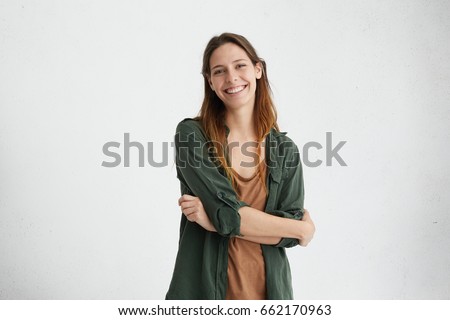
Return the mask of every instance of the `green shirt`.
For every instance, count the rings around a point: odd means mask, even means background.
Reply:
[[[189,222],[182,213],[181,217],[179,246],[172,279],[165,299],[225,299],[227,284],[228,243],[229,238],[240,234],[240,217],[238,210],[247,204],[239,200],[237,195],[222,168],[217,168],[204,131],[198,121],[188,118],[181,121],[176,128],[175,143],[177,174],[181,188],[181,194],[189,194],[200,198],[207,214],[217,232],[208,232],[196,223]],[[265,210],[266,213],[286,218],[300,220],[303,216],[304,188],[301,162],[297,146],[284,132],[278,132],[273,128],[265,138],[267,173],[266,183],[268,192]],[[261,245],[265,263],[267,299],[293,299],[291,272],[285,249],[299,244],[297,239],[283,238],[277,245]],[[230,129],[226,128],[227,136]]]

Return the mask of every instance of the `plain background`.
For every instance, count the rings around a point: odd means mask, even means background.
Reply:
[[[203,81],[200,73],[202,53],[210,37],[229,30],[246,36],[266,61],[282,128],[300,147],[312,140],[325,145],[326,132],[333,132],[333,145],[347,141],[339,153],[348,166],[333,161],[332,166],[304,167],[306,202],[318,229],[309,247],[288,249],[296,299],[450,299],[450,196],[450,129],[450,3],[446,1],[205,1],[1,1],[0,6],[0,299],[163,299],[168,287],[177,249],[180,212],[178,205],[179,187],[173,163],[173,148],[167,150],[169,164],[163,167],[139,166],[137,149],[131,149],[131,167],[105,168],[101,162],[113,160],[102,153],[103,144],[113,140],[123,145],[125,132],[133,141],[154,143],[154,161],[163,160],[163,143],[172,141],[177,122],[197,114],[202,99]],[[325,149],[309,153],[310,160],[325,159]]]

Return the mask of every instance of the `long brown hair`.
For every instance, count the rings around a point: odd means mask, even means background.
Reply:
[[[279,132],[276,109],[271,97],[271,91],[267,75],[267,70],[265,61],[258,56],[256,51],[247,39],[241,35],[230,33],[222,33],[221,35],[213,37],[208,43],[204,52],[203,59],[202,74],[204,78],[204,99],[199,113],[196,119],[199,120],[215,152],[215,159],[225,171],[227,176],[231,181],[234,188],[237,192],[237,185],[234,174],[225,157],[226,137],[226,129],[224,123],[226,109],[223,103],[211,88],[208,80],[211,76],[210,63],[210,59],[214,51],[221,46],[227,43],[232,43],[243,49],[253,64],[260,63],[262,71],[262,77],[256,80],[255,104],[253,115],[254,126],[258,144],[257,160],[259,173],[262,171],[260,157],[261,143],[273,127]],[[264,186],[266,181],[262,181]]]

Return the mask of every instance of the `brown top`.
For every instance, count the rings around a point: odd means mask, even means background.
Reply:
[[[266,300],[265,268],[261,245],[257,243],[252,242],[236,237],[232,237],[229,242],[228,255],[228,268],[227,272],[228,278],[228,286],[226,296],[226,300]],[[259,173],[255,173],[253,177],[247,178],[242,177],[234,171],[238,186],[238,195],[241,201],[244,201],[252,207],[259,210],[264,211],[266,203],[266,192],[262,181],[265,181],[266,173],[266,165],[262,165],[262,170],[263,180],[260,179]]]

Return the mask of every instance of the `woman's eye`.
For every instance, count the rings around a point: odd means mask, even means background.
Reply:
[[[238,64],[237,67],[240,68],[244,67],[247,65],[245,64]]]
[[[215,75],[217,75],[223,73],[223,70],[221,69],[217,69],[212,73]]]

